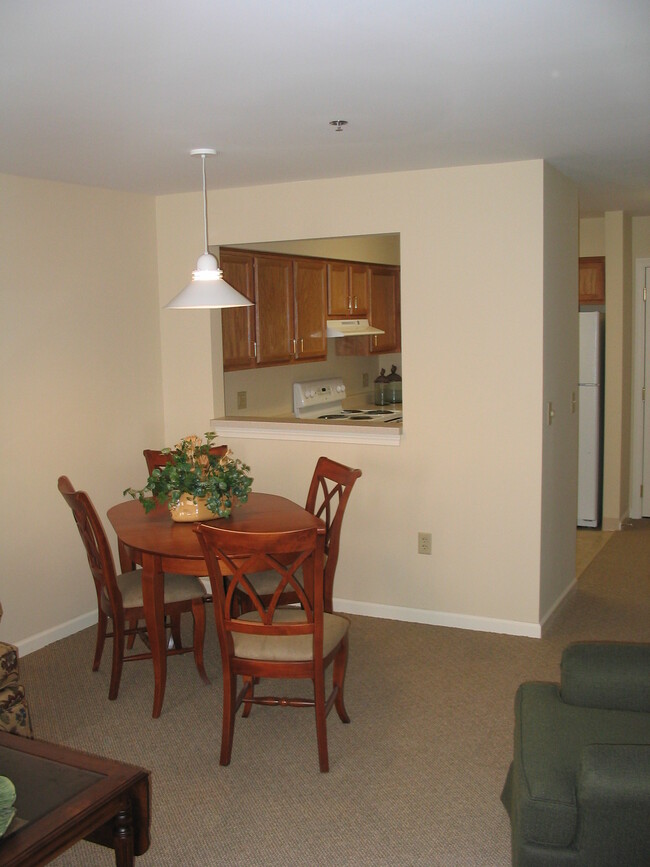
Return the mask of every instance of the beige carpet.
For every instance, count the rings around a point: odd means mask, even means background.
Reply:
[[[237,720],[232,762],[228,769],[218,766],[221,700],[220,667],[213,623],[207,635],[207,667],[214,684],[206,688],[199,679],[189,655],[170,660],[166,699],[160,720],[151,719],[152,675],[148,662],[126,665],[117,702],[107,701],[109,665],[106,657],[98,674],[91,673],[93,630],[87,630],[22,659],[22,669],[38,736],[151,768],[153,787],[152,847],[137,863],[143,867],[217,865],[438,865],[442,867],[503,867],[510,863],[508,819],[499,799],[511,755],[514,693],[522,679],[557,680],[561,650],[570,640],[595,639],[650,640],[650,531],[645,521],[614,535],[588,566],[547,636],[542,641],[353,616],[346,700],[352,723],[343,726],[333,712],[328,721],[331,772],[322,776],[318,770],[313,714],[307,710],[254,708],[249,720]],[[56,861],[59,866],[114,864],[110,852],[82,842]]]
[[[585,570],[589,564],[610,539],[615,534],[611,531],[604,531],[596,529],[585,528],[577,529],[576,560],[576,577],[579,577]]]

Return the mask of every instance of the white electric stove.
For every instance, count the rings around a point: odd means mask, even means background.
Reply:
[[[346,390],[343,379],[336,377],[293,383],[293,411],[296,418],[328,421],[334,423],[384,423],[402,421],[402,412],[387,408],[374,407],[358,408],[342,408],[346,397]]]

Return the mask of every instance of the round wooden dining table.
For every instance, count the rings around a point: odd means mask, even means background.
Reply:
[[[183,523],[172,521],[168,507],[160,504],[148,514],[137,500],[119,503],[108,510],[107,516],[118,537],[121,571],[130,571],[135,563],[142,566],[142,584],[144,613],[153,661],[154,675],[154,700],[152,717],[160,717],[165,692],[167,656],[163,598],[163,575],[170,572],[200,576],[207,576],[207,568],[195,530],[196,522]],[[225,523],[230,531],[269,533],[316,528],[319,535],[319,543],[324,544],[326,527],[323,521],[292,501],[281,496],[263,493],[251,493],[247,502],[233,508],[230,518],[204,522],[208,524]]]

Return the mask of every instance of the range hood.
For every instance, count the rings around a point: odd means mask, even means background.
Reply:
[[[350,336],[359,336],[384,334],[385,332],[377,328],[370,325],[368,319],[327,319],[327,338],[334,338]]]

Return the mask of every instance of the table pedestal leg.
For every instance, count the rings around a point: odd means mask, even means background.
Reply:
[[[119,812],[115,818],[114,827],[114,846],[116,867],[134,867],[135,863],[133,828],[133,823],[130,808],[127,808]]]
[[[165,635],[164,616],[164,578],[162,570],[160,557],[143,552],[142,563],[143,571],[142,580],[143,602],[144,612],[153,660],[154,676],[154,700],[152,716],[157,719],[160,715],[164,697],[166,678],[166,665],[167,661]]]

